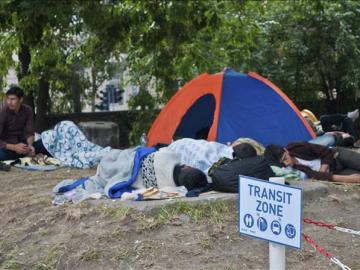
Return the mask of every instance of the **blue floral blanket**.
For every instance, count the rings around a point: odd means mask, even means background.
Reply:
[[[83,169],[94,167],[98,164],[102,157],[112,149],[109,147],[104,148],[89,141],[78,127],[72,121],[62,121],[55,126],[54,129],[42,132],[41,137],[44,146],[53,157],[61,161],[61,164],[66,166]]]

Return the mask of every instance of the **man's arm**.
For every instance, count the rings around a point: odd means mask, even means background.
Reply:
[[[337,182],[354,183],[360,183],[360,174],[354,174],[350,175],[333,175],[332,180],[332,181]]]
[[[0,137],[2,136],[4,128],[5,122],[5,112],[4,110],[0,110]],[[6,142],[0,139],[0,148],[5,148],[6,150]]]
[[[335,153],[336,152],[328,147],[327,147],[320,145],[310,143],[306,143],[311,152],[315,155],[321,160],[321,164],[324,165],[324,164],[328,165],[332,164],[334,157]],[[328,169],[327,167],[326,169]]]
[[[34,140],[34,136],[30,136],[25,140],[27,141],[27,145],[29,146],[33,146]]]
[[[304,165],[298,164],[297,164],[293,166],[294,169],[299,170],[303,172],[310,178],[314,178],[320,180],[332,180],[333,178],[333,174],[329,172],[314,171],[309,167]]]
[[[322,172],[329,172],[329,165],[327,164],[321,164],[320,169],[319,171]]]
[[[5,143],[5,147],[4,148],[8,150],[16,152],[16,153],[25,155],[29,153],[29,148],[26,144],[22,143],[14,144],[9,144]]]
[[[2,140],[0,140],[0,150],[1,148],[6,149],[6,142]]]
[[[35,156],[36,152],[35,153],[35,149],[33,145],[34,141],[34,136],[29,136],[31,137],[28,137],[26,141],[27,141],[27,144],[30,151],[29,151],[28,155],[31,156]]]

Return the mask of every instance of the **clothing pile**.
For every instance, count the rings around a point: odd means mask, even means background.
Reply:
[[[10,171],[11,167],[11,166],[3,162],[0,162],[0,171]]]
[[[50,171],[55,170],[62,167],[60,161],[54,158],[41,154],[37,154],[36,156],[32,157],[27,157],[19,158],[15,160],[11,160],[5,161],[2,163],[8,167],[10,171],[10,166],[13,166],[22,169],[34,171]]]

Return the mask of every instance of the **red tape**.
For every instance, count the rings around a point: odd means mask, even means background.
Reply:
[[[313,224],[320,227],[324,227],[330,229],[335,229],[335,225],[328,224],[321,222],[317,222],[307,218],[305,218],[303,219],[304,223],[311,224]]]
[[[335,256],[328,252],[322,247],[312,239],[309,235],[303,234],[304,239],[311,245],[319,252],[325,256],[330,259]]]

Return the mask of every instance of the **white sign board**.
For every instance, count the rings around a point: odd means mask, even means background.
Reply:
[[[246,235],[284,245],[296,248],[301,248],[301,216],[302,194],[302,189],[274,183],[240,175],[239,178],[239,209],[238,226],[240,234]]]

